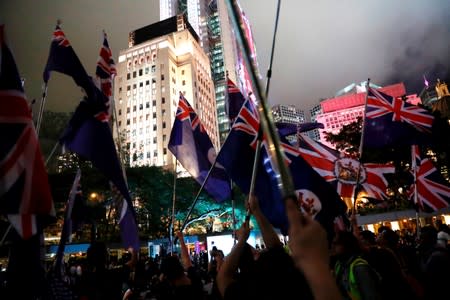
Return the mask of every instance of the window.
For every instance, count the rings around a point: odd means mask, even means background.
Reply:
[[[151,70],[151,71],[153,74],[156,70],[156,66],[154,65],[152,65]]]
[[[122,115],[122,110],[120,109],[119,108],[118,113],[119,116]]]
[[[154,118],[158,117],[156,116],[156,112],[153,112],[153,118]]]
[[[119,87],[119,93],[123,92],[122,91],[122,87]]]
[[[135,72],[137,71],[133,71],[133,78],[136,78],[137,73]]]
[[[130,107],[127,107],[127,113],[130,113]]]
[[[154,157],[157,157],[157,150],[154,150]]]
[[[157,137],[154,137],[153,139],[153,143],[156,144],[157,142]]]
[[[139,85],[141,87],[143,87],[143,82],[140,82]]]
[[[129,73],[127,73],[127,79],[128,81],[131,77],[131,74]]]
[[[143,70],[141,68],[139,71],[139,76],[142,76],[143,74]]]
[[[163,148],[163,153],[164,155],[167,154],[167,149],[165,148]]]
[[[155,125],[157,124],[153,125],[153,131],[156,131],[157,129],[157,125]]]
[[[161,80],[164,80],[164,74],[161,74]]]
[[[121,123],[123,122],[119,121],[118,124],[119,127],[121,127]]]
[[[150,81],[148,79],[146,82],[146,85],[149,85],[150,83]]]
[[[163,135],[163,142],[166,142],[166,135]]]
[[[131,86],[129,84],[127,87],[127,91],[130,91],[131,90]]]
[[[137,111],[136,110],[136,105],[134,105],[133,108],[133,112]]]
[[[166,109],[162,109],[162,116],[165,116],[166,111],[164,110]]]
[[[181,71],[181,75],[184,75],[185,74],[185,70],[184,69]]]
[[[162,97],[161,102],[163,104],[165,104],[165,97]]]
[[[151,158],[151,153],[149,152],[146,153],[146,158],[149,158],[147,159]]]
[[[133,89],[136,89],[137,87],[137,85],[135,84],[133,84]]]
[[[139,106],[139,110],[142,110],[143,108],[143,104],[140,104]]]
[[[152,103],[153,106],[156,106],[156,100],[153,100]]]
[[[184,86],[186,85],[186,81],[184,79],[182,82],[183,87]]]
[[[127,125],[130,125],[130,119],[127,119]]]
[[[166,128],[166,123],[167,122],[163,121],[162,126],[164,128]]]
[[[146,102],[146,108],[149,108],[150,106],[150,102]]]

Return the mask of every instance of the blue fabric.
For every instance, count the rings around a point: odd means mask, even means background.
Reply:
[[[172,129],[170,139],[168,144],[168,148],[182,165],[195,179],[199,184],[203,183],[215,159],[216,153],[211,141],[206,131],[201,124],[199,118],[186,99],[181,94],[176,117]],[[222,202],[229,198],[231,192],[230,185],[230,181],[224,169],[217,165],[212,170],[210,176],[205,185],[205,190],[218,202]]]

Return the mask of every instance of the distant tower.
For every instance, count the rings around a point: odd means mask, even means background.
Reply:
[[[272,107],[272,114],[274,122],[278,122],[292,124],[296,125],[300,124],[305,123],[305,116],[303,111],[297,108],[293,105],[286,105],[280,104]],[[292,143],[296,143],[296,138],[296,136],[288,137],[288,140]]]
[[[120,51],[117,67],[118,74],[115,78],[114,90],[118,130],[126,140],[129,152],[130,166],[152,165],[172,167],[175,160],[167,147],[178,104],[179,92],[182,92],[196,111],[216,149],[220,146],[218,131],[214,86],[212,80],[209,60],[207,56],[199,45],[199,38],[184,16],[179,15],[139,29],[130,33],[128,49]]]

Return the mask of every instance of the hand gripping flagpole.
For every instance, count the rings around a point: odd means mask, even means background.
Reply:
[[[258,109],[260,114],[261,124],[264,136],[267,143],[267,150],[276,174],[277,174],[278,187],[283,198],[291,197],[295,197],[295,192],[292,179],[288,169],[284,162],[280,147],[280,142],[268,107],[267,98],[267,94],[263,94],[261,84],[257,76],[257,72],[255,64],[253,64],[250,58],[250,51],[248,42],[244,36],[243,29],[240,25],[242,23],[241,10],[236,0],[230,0],[226,2],[228,9],[229,15],[236,33],[236,37],[238,44],[242,50],[245,65],[250,74],[249,74],[251,81],[253,92],[258,102]]]

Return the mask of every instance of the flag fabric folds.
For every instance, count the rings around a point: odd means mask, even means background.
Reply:
[[[228,116],[231,122],[233,122],[239,113],[240,110],[242,106],[245,101],[244,97],[233,81],[231,79],[227,78],[227,94],[228,98],[226,103],[227,105],[227,110]]]
[[[386,192],[388,183],[383,174],[394,173],[395,167],[391,164],[363,163],[360,167],[360,162],[352,158],[344,156],[339,152],[309,138],[301,135],[298,142],[301,155],[314,169],[318,173],[328,182],[334,186],[341,197],[353,198],[357,184],[357,176],[358,168],[361,167],[360,172],[359,184],[361,189],[367,193],[367,197],[382,200],[387,198]]]
[[[0,134],[2,138],[0,145],[0,212],[7,215],[11,223],[23,239],[28,239],[37,232],[36,216],[55,216],[55,212],[46,170],[31,114],[24,92],[18,70],[11,52],[4,39],[4,25],[0,25],[0,47],[1,51],[0,62]]]
[[[59,24],[57,24],[53,35],[48,58],[43,74],[43,79],[45,83],[48,83],[52,71],[56,71],[67,75],[73,78],[77,85],[83,88],[88,96],[92,96],[95,91],[91,82],[92,80],[88,75],[66,36],[62,30]]]
[[[427,158],[421,159],[419,148],[417,145],[412,145],[412,159],[416,159],[416,178],[417,202],[415,204],[419,210],[427,212],[437,211],[438,210],[449,206],[450,202],[450,184],[446,181],[435,167],[431,159]],[[410,199],[414,201],[414,183],[410,190]]]
[[[434,117],[425,109],[415,105],[410,104],[399,98],[395,98],[369,87],[367,93],[367,105],[364,128],[365,132],[364,137],[364,146],[376,148],[395,145],[406,145],[427,143],[427,133],[430,132],[433,125]]]
[[[136,216],[128,189],[117,154],[111,130],[108,123],[95,117],[100,113],[105,111],[108,101],[102,91],[97,88],[92,80],[87,74],[84,68],[59,27],[57,26],[50,50],[49,59],[44,74],[44,79],[46,74],[50,71],[57,71],[71,76],[77,84],[84,88],[86,92],[86,97],[81,101],[73,115],[60,141],[65,148],[92,162],[93,166],[100,170],[117,188],[123,196],[127,203],[126,207],[129,212],[123,214],[119,224],[121,227],[121,232],[125,248],[131,247],[137,251],[140,245],[136,220]],[[62,36],[64,37],[63,42],[58,42]],[[70,46],[70,51],[66,50]],[[123,230],[131,230],[126,232]],[[128,226],[129,223],[133,225]]]
[[[96,75],[100,82],[100,88],[106,97],[107,101],[106,106],[106,110],[96,115],[96,118],[100,120],[105,121],[109,120],[110,110],[110,98],[112,95],[112,87],[113,77],[118,73],[115,67],[115,63],[112,56],[112,52],[109,46],[106,33],[104,33],[104,38],[102,47],[101,47],[96,69]]]
[[[337,217],[345,215],[347,209],[345,204],[339,197],[331,185],[324,181],[306,162],[301,156],[299,151],[288,144],[285,140],[281,138],[281,144],[283,148],[284,157],[289,166],[298,198],[298,204],[306,212],[314,216],[327,230],[330,239],[334,233],[334,222]],[[247,100],[241,110],[224,145],[218,156],[218,161],[226,170],[229,175],[244,193],[249,193],[254,159],[260,123],[257,110],[251,101]],[[261,159],[258,163],[258,170],[255,183],[255,193],[259,200],[261,209],[273,226],[287,234],[288,226],[284,203],[277,185],[277,179],[263,142],[261,150]]]
[[[314,122],[298,123],[296,124],[280,122],[276,122],[275,125],[277,129],[279,134],[284,137],[291,135],[296,135],[299,133],[310,131],[315,129],[324,128],[324,126],[322,123]]]
[[[203,183],[211,167],[215,160],[216,152],[210,139],[198,116],[184,96],[180,93],[179,102],[168,145],[169,149],[181,164],[195,179],[199,184]],[[230,197],[231,192],[229,179],[224,169],[216,164],[212,170],[209,178],[204,187],[207,192],[218,202],[222,202]]]

